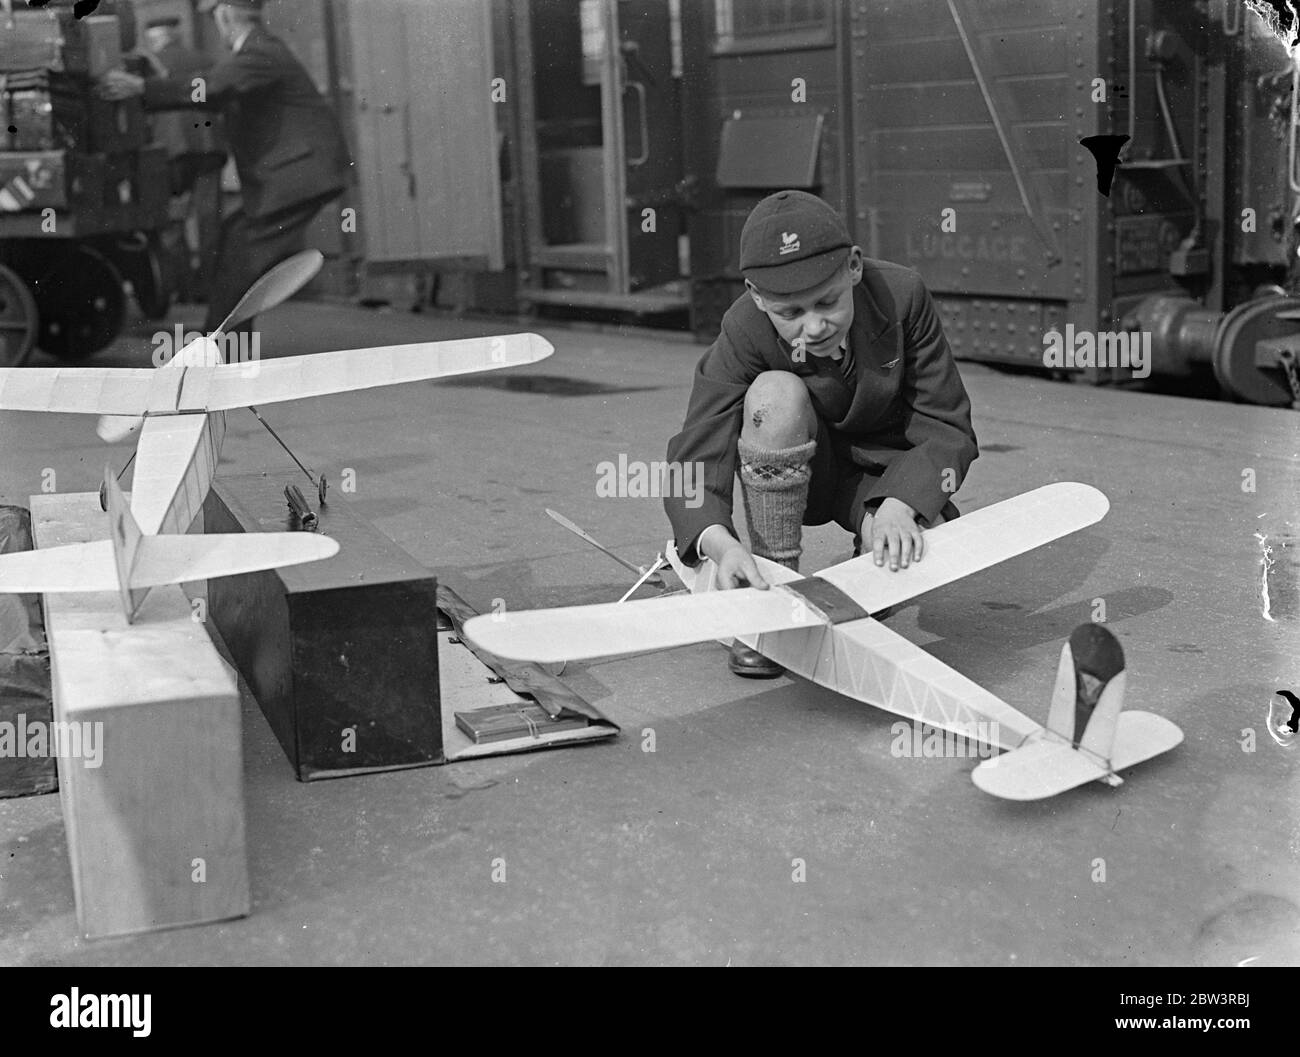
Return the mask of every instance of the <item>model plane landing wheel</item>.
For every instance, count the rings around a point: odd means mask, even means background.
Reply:
[[[1237,400],[1260,405],[1286,407],[1292,405],[1293,395],[1284,370],[1277,363],[1257,364],[1257,342],[1294,336],[1300,346],[1300,300],[1293,297],[1272,297],[1238,305],[1224,317],[1217,332],[1213,360],[1214,374],[1223,390]]]
[[[126,300],[122,275],[106,257],[88,246],[73,243],[63,247],[40,262],[31,282],[40,318],[38,345],[47,352],[63,358],[85,358],[110,344],[121,330],[125,317]]]
[[[13,271],[0,263],[0,366],[11,367],[21,366],[27,359],[36,342],[39,329],[39,314],[36,302],[25,281]]]

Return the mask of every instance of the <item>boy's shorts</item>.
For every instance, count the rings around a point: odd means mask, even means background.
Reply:
[[[872,473],[855,463],[852,458],[850,443],[846,435],[831,430],[819,415],[815,452],[811,464],[811,476],[807,505],[803,520],[804,525],[820,525],[832,521],[858,537],[865,513],[865,501],[879,480],[879,474]],[[957,518],[960,514],[952,502],[948,500],[934,524]]]

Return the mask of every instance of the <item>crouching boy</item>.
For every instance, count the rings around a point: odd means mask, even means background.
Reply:
[[[923,530],[959,515],[951,499],[978,453],[968,399],[930,295],[916,272],[894,263],[865,259],[838,213],[815,195],[783,190],[759,202],[746,221],[740,241],[740,267],[747,290],[724,315],[719,336],[699,362],[683,428],[668,444],[669,465],[700,464],[704,498],[688,506],[682,495],[664,498],[679,555],[690,565],[707,556],[717,563],[719,586],[767,588],[751,552],[797,570],[803,526],[835,522],[854,535],[855,554],[870,550],[876,563],[896,570],[924,557]],[[778,676],[783,669],[737,641],[728,662],[737,675]],[[751,549],[740,543],[732,520],[733,476],[739,471]]]

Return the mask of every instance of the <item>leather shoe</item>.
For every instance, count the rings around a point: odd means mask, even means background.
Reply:
[[[729,668],[735,674],[749,678],[774,678],[784,674],[785,668],[737,640],[731,646],[729,658]]]

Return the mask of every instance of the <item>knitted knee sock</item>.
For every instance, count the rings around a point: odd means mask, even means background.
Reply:
[[[802,519],[806,509],[811,470],[810,465],[816,446],[815,440],[786,449],[766,449],[748,442],[742,438],[739,442],[740,474],[751,549],[753,553],[796,570],[801,552]]]

